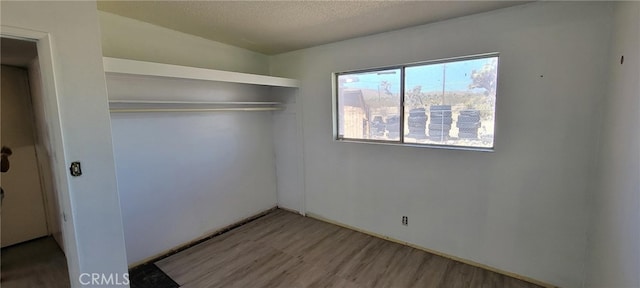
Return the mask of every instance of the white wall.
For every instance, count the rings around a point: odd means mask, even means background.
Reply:
[[[285,109],[281,111],[277,111],[273,113],[273,135],[275,148],[276,164],[277,193],[278,207],[291,210],[298,211],[302,214],[305,214],[304,207],[304,185],[303,181],[304,174],[302,138],[302,127],[300,112],[301,108],[298,93],[298,89],[284,88],[271,88],[270,94],[274,100],[283,102]]]
[[[123,214],[128,263],[132,265],[138,264],[214,232],[219,229],[269,209],[277,206],[275,163],[271,112],[186,112],[182,113],[111,113],[119,190]],[[261,86],[159,78],[107,76],[110,99],[210,101],[269,101],[269,89]]]
[[[607,93],[602,104],[604,116],[600,138],[600,154],[598,160],[593,208],[589,238],[588,263],[586,271],[586,287],[640,287],[640,213],[640,105],[640,2],[620,2],[615,4],[611,54],[607,58],[610,71],[610,81]],[[619,63],[622,55],[625,59],[623,64]]]
[[[140,21],[105,12],[99,11],[103,50],[104,56],[179,65],[248,73],[263,74],[268,74],[268,59],[265,55],[229,45],[220,43]]]
[[[600,100],[605,92],[611,5],[606,3],[544,3],[529,4],[448,21],[334,43],[271,57],[272,75],[301,79],[300,100],[303,108],[305,205],[308,212],[363,229],[500,269],[564,287],[579,287],[582,283],[585,258],[589,186],[596,146],[593,140],[599,127]],[[334,142],[332,136],[331,73],[335,72],[490,52],[500,52],[496,147],[493,153]],[[401,226],[401,215],[409,216],[409,227]]]
[[[48,69],[43,68],[47,97],[46,102],[51,131],[56,131],[51,136],[55,150],[53,157],[56,178],[66,220],[63,224],[65,249],[72,286],[79,287],[78,276],[82,273],[126,273],[126,259],[122,224],[117,190],[104,74],[102,65],[99,28],[95,2],[3,2],[1,4],[1,22],[4,34],[9,26],[35,35],[38,31],[48,33],[53,51],[49,51],[49,42],[38,43],[38,53],[41,62],[53,63],[53,76]],[[69,177],[67,167],[73,161],[82,161],[84,174],[79,177]],[[53,95],[48,93],[52,87],[57,93],[57,103]]]

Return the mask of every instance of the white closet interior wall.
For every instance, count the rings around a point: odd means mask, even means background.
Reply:
[[[175,248],[208,235],[226,226],[276,206],[278,202],[277,184],[283,183],[283,187],[294,187],[285,183],[296,179],[276,180],[276,153],[288,153],[274,147],[274,138],[295,139],[295,131],[282,130],[274,122],[290,124],[296,113],[288,108],[282,111],[251,111],[130,113],[111,113],[115,157],[128,260],[129,266],[141,263]],[[107,83],[110,100],[203,101],[278,101],[291,102],[296,89],[220,82],[107,73]],[[279,159],[280,171],[288,175],[296,171],[296,159],[293,155]]]

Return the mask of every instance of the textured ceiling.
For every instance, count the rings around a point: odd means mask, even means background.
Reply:
[[[289,1],[284,2],[278,1],[98,1],[99,10],[139,20],[197,36],[267,54],[275,54],[372,34],[469,15],[521,4],[526,2],[502,1]]]

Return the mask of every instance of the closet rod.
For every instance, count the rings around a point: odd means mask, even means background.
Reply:
[[[211,112],[234,111],[269,111],[284,110],[280,107],[256,107],[254,108],[230,107],[228,108],[195,108],[191,109],[169,108],[157,108],[135,109],[110,109],[110,112],[115,113],[130,113],[153,112]]]

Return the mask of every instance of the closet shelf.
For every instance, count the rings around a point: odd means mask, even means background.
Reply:
[[[224,82],[259,85],[278,87],[286,87],[295,88],[299,87],[299,81],[294,79],[252,74],[225,71],[201,68],[158,63],[107,57],[103,57],[103,61],[105,73],[110,73],[136,75],[144,76],[161,77]]]
[[[279,102],[238,102],[218,101],[214,102],[194,101],[165,101],[161,100],[157,101],[153,100],[109,100],[110,112],[115,113],[130,113],[153,112],[209,112],[232,111],[274,111],[283,109],[283,103]]]
[[[120,104],[125,105],[129,104],[133,105],[138,104],[151,104],[170,105],[174,104],[185,105],[280,105],[284,103],[279,102],[268,102],[264,101],[254,102],[245,101],[241,102],[235,101],[176,101],[154,100],[109,100],[109,104]]]
[[[147,112],[151,113],[156,112],[160,113],[167,112],[212,112],[235,111],[269,111],[284,110],[280,107],[228,107],[226,108],[137,108],[126,108],[122,109],[118,108],[110,108],[110,113],[143,113]]]

